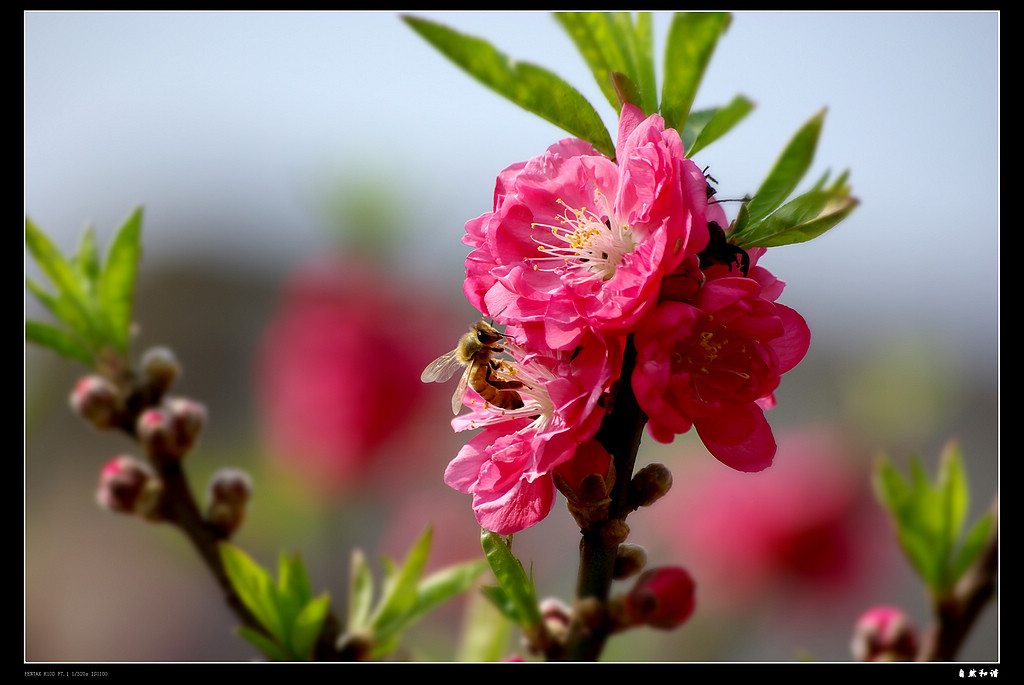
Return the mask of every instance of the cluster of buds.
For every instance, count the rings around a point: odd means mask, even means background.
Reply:
[[[82,378],[74,387],[69,400],[73,411],[99,430],[121,430],[137,439],[149,457],[149,465],[130,456],[121,455],[108,462],[101,471],[96,498],[101,507],[114,512],[137,515],[151,521],[167,520],[168,503],[164,501],[166,469],[171,468],[193,449],[206,422],[206,409],[202,404],[187,398],[167,395],[181,374],[181,367],[172,351],[164,347],[153,347],[142,356],[137,373],[95,373]],[[248,476],[236,470],[225,469],[216,474],[210,482],[205,521],[226,538],[242,526],[252,489]]]
[[[206,411],[204,406],[193,400],[175,397],[168,399],[160,406],[147,409],[139,415],[136,426],[136,433],[140,441],[154,460],[178,460],[185,456],[194,446],[206,419]]]
[[[895,662],[914,661],[917,650],[917,638],[914,626],[909,617],[901,609],[887,606],[880,606],[868,610],[858,619],[851,644],[851,650],[855,659],[862,662]]]

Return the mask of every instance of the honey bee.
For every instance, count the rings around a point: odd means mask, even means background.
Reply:
[[[471,387],[487,402],[502,409],[515,409],[523,406],[522,398],[516,390],[525,386],[519,381],[499,379],[496,375],[502,363],[491,356],[504,352],[504,348],[498,344],[504,335],[482,320],[470,327],[470,331],[462,337],[455,349],[441,356],[429,364],[421,374],[421,382],[444,382],[451,378],[459,368],[465,368],[452,399],[453,414],[459,414],[467,387]]]

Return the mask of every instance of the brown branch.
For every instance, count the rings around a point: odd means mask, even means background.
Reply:
[[[631,335],[627,341],[619,383],[611,410],[604,418],[596,437],[613,458],[616,479],[610,494],[611,502],[608,518],[581,531],[577,585],[573,613],[565,642],[557,653],[548,655],[549,659],[567,661],[597,661],[611,632],[610,624],[604,615],[609,597],[618,545],[625,540],[628,530],[624,520],[635,508],[629,497],[629,487],[642,434],[647,418],[637,403],[630,381],[637,356]]]

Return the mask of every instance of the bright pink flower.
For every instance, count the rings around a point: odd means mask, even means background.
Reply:
[[[631,381],[640,405],[649,417],[648,430],[657,441],[668,442],[694,425],[706,447],[720,461],[739,471],[758,471],[771,464],[777,446],[762,410],[771,406],[779,378],[803,357],[809,343],[809,332],[802,318],[793,311],[762,297],[762,287],[753,278],[727,277],[705,282],[689,302],[663,301],[636,331],[637,363]]]
[[[480,526],[500,534],[510,534],[534,525],[548,514],[554,501],[555,489],[552,470],[573,458],[578,446],[596,433],[605,412],[600,400],[617,373],[612,361],[622,356],[618,347],[610,354],[605,340],[588,335],[588,342],[576,353],[527,354],[513,342],[506,340],[517,379],[525,384],[519,391],[524,403],[523,408],[511,410],[498,408],[484,402],[473,390],[467,391],[465,403],[473,410],[452,420],[455,431],[484,428],[466,444],[445,470],[445,482],[454,489],[473,495],[473,508]]]
[[[698,252],[707,242],[705,177],[693,162],[684,158],[681,140],[674,129],[665,129],[663,120],[656,114],[646,118],[631,104],[622,108],[615,162],[597,153],[589,144],[571,138],[551,146],[544,154],[506,169],[497,178],[493,211],[467,223],[464,242],[474,248],[466,262],[465,292],[471,303],[500,323],[521,324],[528,342],[556,349],[576,348],[588,328],[609,335],[620,335],[633,327],[655,303],[662,277],[676,268],[686,256]]]

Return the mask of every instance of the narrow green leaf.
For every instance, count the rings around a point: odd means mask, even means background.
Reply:
[[[976,561],[988,542],[989,537],[993,534],[996,519],[990,514],[986,514],[980,518],[973,524],[964,538],[963,542],[952,562],[950,576],[950,587],[954,586],[969,567]]]
[[[635,82],[628,76],[624,73],[615,71],[611,73],[611,80],[618,99],[621,104],[629,103],[642,108],[642,96],[639,88]]]
[[[941,455],[937,484],[942,497],[944,513],[943,522],[947,540],[950,546],[955,544],[963,527],[969,505],[969,494],[962,459],[962,454],[958,443],[951,441],[945,447]]]
[[[507,647],[511,635],[513,623],[508,620],[484,594],[473,593],[468,599],[463,627],[460,633],[460,641],[456,651],[456,660],[462,662],[474,662],[478,663],[497,662],[507,654]]]
[[[394,630],[393,624],[400,624],[403,616],[413,608],[416,602],[418,593],[418,583],[426,564],[432,539],[432,528],[428,527],[426,531],[414,544],[402,565],[389,574],[385,582],[381,599],[371,621],[374,636],[386,636]]]
[[[500,586],[507,602],[511,604],[515,617],[522,627],[529,628],[539,625],[541,620],[535,589],[532,580],[526,573],[521,563],[512,553],[509,547],[501,536],[483,529],[481,540],[486,559]],[[488,590],[490,596],[494,593]]]
[[[403,20],[420,35],[449,59],[483,84],[520,106],[579,138],[589,142],[599,151],[609,156],[614,156],[614,144],[608,131],[594,107],[577,91],[550,71],[529,63],[515,61],[497,50],[485,40],[460,33],[440,24],[419,18],[404,15]]]
[[[273,640],[267,637],[261,633],[245,626],[237,628],[237,634],[261,651],[270,661],[285,662],[292,660],[291,654],[283,647]]]
[[[835,193],[831,191],[808,191],[784,205],[753,228],[748,227],[745,231],[732,233],[729,241],[745,249],[757,247],[774,247],[808,241],[821,235],[838,224],[853,212],[859,201],[844,193]]]
[[[310,600],[295,617],[290,634],[290,650],[296,659],[306,661],[310,660],[325,619],[330,608],[330,597],[326,593],[318,597]]]
[[[639,13],[635,22],[630,12],[554,12],[555,18],[567,32],[588,65],[603,94],[615,111],[619,111],[623,102],[631,102],[648,114],[657,112],[657,97],[653,60],[653,39],[650,13]],[[626,91],[613,87],[613,75],[617,73],[624,77],[633,87]],[[620,96],[627,91],[632,96],[626,101]]]
[[[638,12],[633,33],[633,57],[635,65],[634,79],[640,90],[642,101],[642,110],[648,115],[658,112],[658,96],[655,71],[654,54],[653,24],[650,12]]]
[[[660,109],[667,126],[680,130],[684,128],[701,81],[721,34],[726,30],[731,20],[729,13],[695,12],[680,12],[675,15],[670,27],[665,48],[664,76]]]
[[[282,623],[274,584],[269,574],[243,551],[231,544],[222,542],[219,547],[226,573],[240,599],[269,633],[280,641],[287,631]]]
[[[512,601],[508,594],[499,586],[482,586],[480,589],[481,593],[499,612],[516,625],[526,625],[529,621],[528,617],[521,614],[519,605]]]
[[[403,629],[441,605],[469,589],[480,575],[488,567],[485,561],[476,561],[451,566],[440,570],[424,578],[418,587],[417,601],[414,609],[406,614],[406,622]]]
[[[591,71],[601,91],[614,110],[619,111],[620,103],[611,76],[613,71],[625,72],[625,66],[620,60],[616,61],[607,46],[615,47],[615,42],[609,34],[610,30],[609,24],[599,18],[599,12],[555,12],[554,17],[567,33],[574,43]]]
[[[90,225],[85,230],[80,240],[73,264],[82,281],[87,285],[87,289],[90,295],[95,294],[101,268],[99,260],[94,228]]]
[[[353,632],[358,632],[369,628],[373,596],[373,578],[363,552],[358,549],[354,549],[351,556],[348,601],[348,629]]]
[[[279,558],[278,587],[282,594],[291,597],[295,603],[304,607],[313,597],[312,588],[302,558],[297,554],[290,557],[282,552]]]
[[[37,264],[56,289],[56,294],[49,299],[48,305],[53,313],[76,335],[92,347],[97,348],[102,347],[102,338],[84,287],[73,267],[63,256],[42,230],[26,216],[25,225],[26,246]],[[31,288],[37,293],[43,290]]]
[[[115,349],[123,354],[127,353],[132,321],[132,303],[141,248],[142,208],[137,208],[121,226],[110,243],[99,280],[98,297],[101,310],[110,326],[111,342]]]
[[[754,103],[742,95],[737,95],[730,103],[720,108],[713,110],[713,114],[696,133],[695,137],[690,147],[686,148],[687,157],[692,159],[694,154],[706,147],[716,140],[722,137],[753,110]]]
[[[749,203],[750,223],[756,225],[781,205],[795,189],[812,163],[818,140],[822,128],[825,112],[823,108],[800,128],[786,146],[762,184]]]
[[[65,331],[49,324],[32,320],[25,320],[26,340],[31,343],[46,347],[62,356],[72,360],[80,362],[88,366],[93,366],[93,354],[75,338]]]

